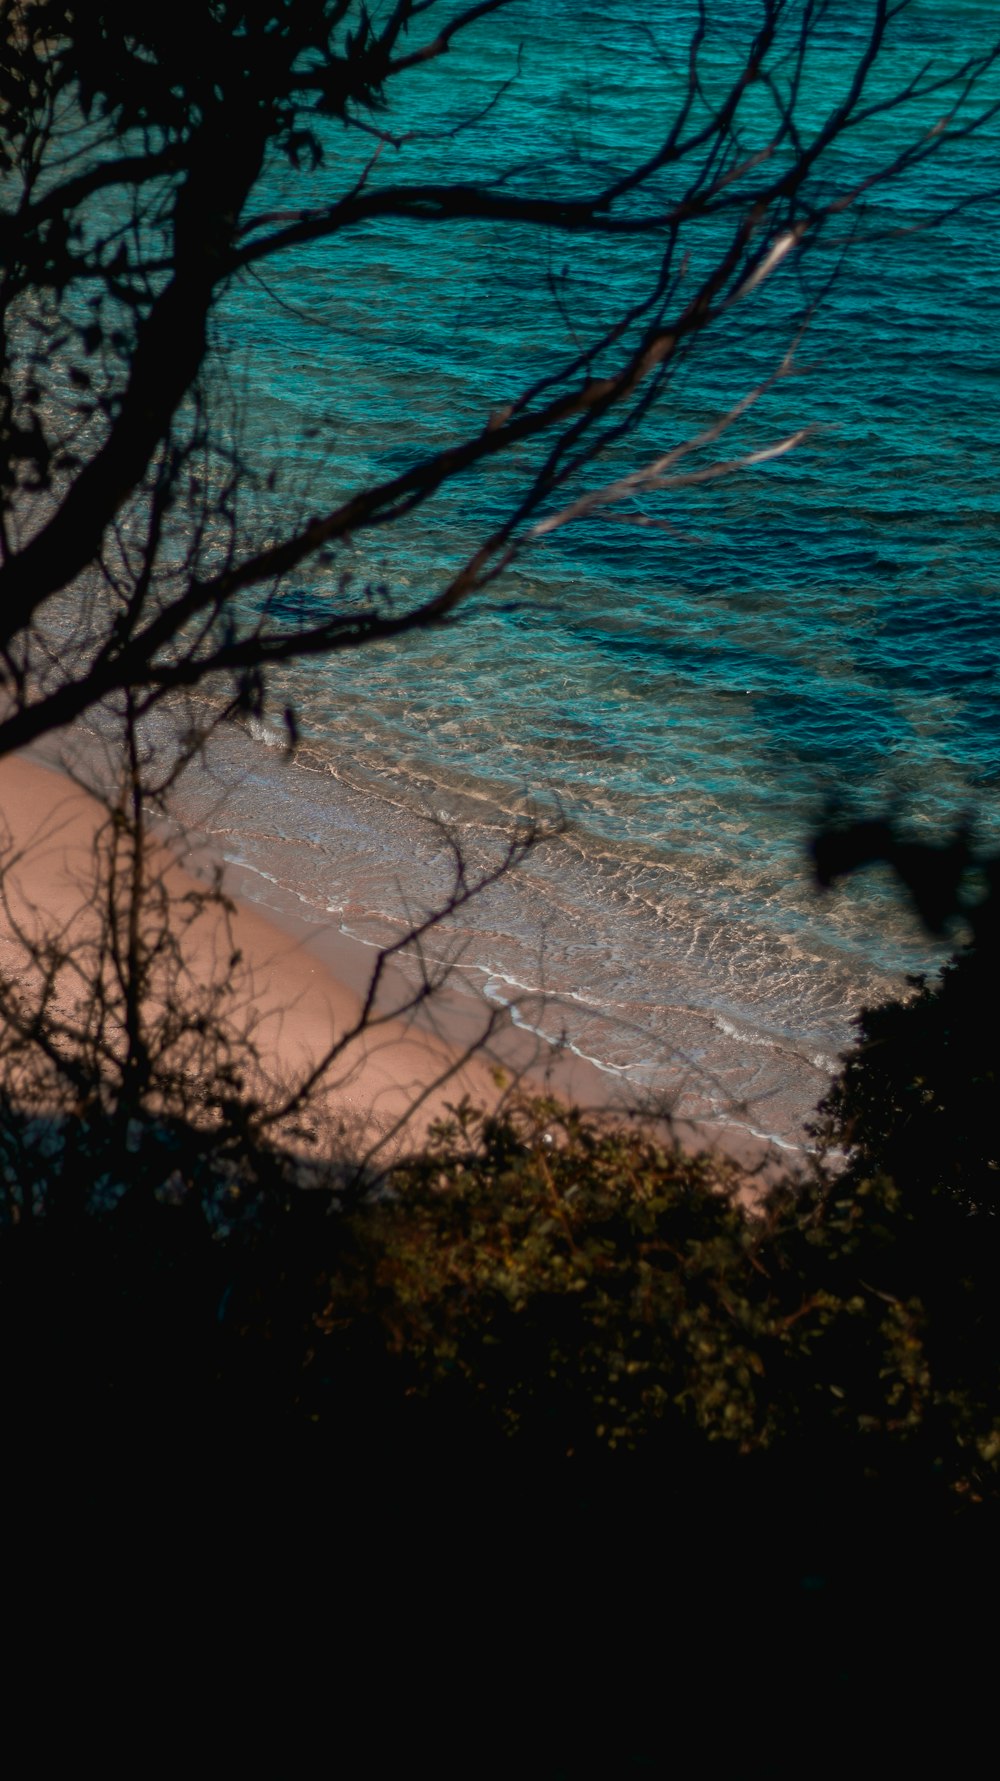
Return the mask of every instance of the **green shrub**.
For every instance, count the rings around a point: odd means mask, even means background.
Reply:
[[[839,1470],[876,1473],[903,1464],[978,1494],[987,1488],[998,1453],[995,1346],[982,1351],[980,1280],[943,1257],[947,1294],[929,1277],[920,1223],[899,1187],[886,1177],[828,1177],[774,1187],[747,1213],[733,1168],[717,1159],[687,1156],[637,1131],[604,1129],[546,1102],[535,1102],[495,1123],[464,1109],[418,1160],[395,1172],[391,1195],[353,1215],[349,1262],[330,1274],[316,1329],[332,1343],[373,1318],[405,1391],[500,1431],[539,1454],[578,1456],[619,1450],[691,1456],[693,1444],[725,1444],[738,1453],[825,1454]],[[967,1221],[953,1214],[950,1237]]]
[[[992,1251],[959,1196],[940,1191],[923,1200],[887,1173],[851,1167],[763,1190],[748,1204],[734,1169],[717,1158],[688,1156],[639,1130],[614,1128],[538,1100],[491,1120],[465,1106],[372,1196],[346,1201],[329,1187],[302,1184],[295,1161],[270,1151],[203,1156],[203,1134],[152,1129],[137,1136],[125,1192],[93,1194],[86,1182],[87,1159],[106,1174],[98,1134],[27,1144],[22,1158],[34,1184],[8,1201],[17,1215],[0,1232],[0,1301],[7,1415],[45,1403],[53,1423],[80,1411],[126,1433],[137,1422],[307,1429],[342,1470],[367,1454],[504,1455],[518,1465],[643,1461],[644,1474],[694,1493],[733,1464],[752,1466],[769,1501],[802,1491],[805,1476],[830,1499],[869,1480],[917,1494],[946,1487],[967,1499],[993,1495],[1000,1465],[999,1348]]]

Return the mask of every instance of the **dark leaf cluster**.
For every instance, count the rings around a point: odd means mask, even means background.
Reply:
[[[414,1444],[429,1460],[462,1450],[522,1467],[643,1466],[643,1476],[709,1478],[738,1461],[748,1480],[824,1477],[850,1493],[868,1486],[955,1506],[995,1496],[1000,1462],[998,1314],[990,1287],[997,1257],[953,1194],[937,1194],[929,1205],[885,1175],[848,1174],[771,1188],[748,1207],[727,1164],[685,1155],[635,1131],[607,1131],[543,1101],[488,1121],[463,1105],[428,1147],[370,1193],[359,1178],[304,1177],[292,1154],[219,1131],[210,1143],[189,1128],[135,1121],[112,1141],[100,1126],[21,1124],[19,1152],[6,1145],[7,1217],[0,1252],[16,1386],[86,1350],[90,1384],[119,1428],[181,1413],[171,1385],[167,1411],[157,1397],[167,1379],[183,1380],[189,1431],[201,1415],[263,1430],[275,1424],[308,1429],[341,1466]],[[73,1284],[65,1307],[36,1297],[40,1269],[59,1277],[71,1255]],[[17,1319],[27,1319],[34,1359],[26,1359]]]

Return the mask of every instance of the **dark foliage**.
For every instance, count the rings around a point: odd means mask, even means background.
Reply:
[[[268,1599],[258,1568],[273,1562],[315,1600],[323,1624],[356,1642],[361,1627],[394,1675],[395,1733],[407,1747],[429,1733],[407,1693],[437,1703],[448,1666],[447,1725],[533,1752],[533,1773],[557,1776],[656,1764],[665,1737],[703,1736],[742,1773],[783,1773],[802,1750],[859,1737],[919,1683],[931,1703],[951,1686],[969,1687],[984,1650],[970,1635],[995,1502],[998,1461],[995,1260],[952,1195],[936,1196],[931,1217],[885,1176],[774,1188],[747,1216],[724,1166],[681,1156],[634,1132],[606,1132],[544,1103],[497,1124],[462,1111],[429,1148],[366,1201],[320,1180],[304,1185],[295,1159],[263,1148],[206,1147],[204,1132],[159,1125],[106,1145],[99,1129],[25,1127],[18,1191],[8,1180],[9,1221],[0,1233],[0,1415],[20,1494],[57,1491],[56,1527],[108,1528],[103,1554],[180,1543],[183,1564],[198,1554],[216,1591],[223,1553],[233,1569],[223,1605],[246,1599],[252,1627]],[[897,1752],[927,1719],[927,1706],[892,1730]]]
[[[950,1197],[975,1222],[975,1241],[992,1246],[1000,1234],[1000,1136],[997,1124],[1000,1064],[995,1018],[997,979],[979,950],[968,950],[949,963],[935,981],[914,980],[912,997],[863,1011],[858,1043],[845,1057],[842,1073],[821,1106],[817,1132],[826,1146],[846,1149],[852,1180],[884,1175],[900,1185],[932,1217],[936,1200]]]
[[[823,1157],[838,1169],[834,1191],[843,1207],[878,1207],[877,1221],[862,1220],[857,1243],[858,1272],[874,1278],[877,1252],[879,1283],[892,1294],[915,1294],[931,1396],[947,1409],[962,1449],[995,1469],[1000,1452],[1000,1381],[995,1360],[1000,1351],[1000,1319],[995,1284],[1000,1252],[1000,1150],[997,1129],[998,1048],[996,1009],[1000,978],[1000,860],[976,855],[966,832],[938,845],[908,841],[891,820],[837,825],[819,838],[815,853],[821,883],[874,862],[890,864],[927,928],[940,933],[961,918],[974,937],[932,981],[916,977],[908,997],[862,1011],[858,1037],[812,1128]],[[973,1489],[991,1489],[975,1461],[965,1483]]]
[[[891,819],[831,825],[813,846],[818,880],[823,886],[868,864],[888,863],[926,928],[939,935],[960,919],[974,936],[931,983],[916,977],[910,996],[862,1012],[859,1041],[845,1057],[842,1073],[820,1108],[815,1133],[824,1148],[845,1150],[851,1180],[888,1176],[932,1222],[939,1202],[950,1199],[975,1221],[976,1240],[988,1246],[995,1241],[1000,1165],[996,1119],[999,1049],[996,1019],[997,996],[1000,989],[1000,856],[977,856],[966,829],[939,844],[910,841]]]
[[[128,1157],[97,1129],[26,1127],[21,1186],[9,1185],[1,1254],[8,1393],[125,1438],[138,1429],[232,1427],[305,1431],[344,1468],[406,1451],[438,1464],[458,1453],[523,1470],[554,1464],[572,1479],[636,1465],[686,1492],[745,1463],[748,1478],[821,1478],[853,1493],[875,1484],[946,1502],[991,1494],[999,1454],[996,1319],[983,1277],[993,1263],[952,1196],[931,1221],[886,1179],[772,1188],[747,1215],[725,1165],[667,1150],[636,1132],[602,1132],[544,1102],[495,1123],[463,1111],[418,1160],[397,1169],[373,1200],[344,1195],[276,1150],[238,1148],[180,1128],[134,1131]]]

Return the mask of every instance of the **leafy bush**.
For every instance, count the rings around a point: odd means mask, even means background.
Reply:
[[[734,1170],[716,1158],[687,1156],[639,1132],[604,1129],[549,1102],[535,1102],[494,1123],[464,1108],[422,1157],[395,1172],[391,1196],[352,1215],[353,1246],[329,1279],[316,1330],[332,1344],[361,1322],[376,1320],[405,1392],[451,1405],[478,1430],[488,1424],[538,1455],[579,1457],[623,1451],[692,1458],[708,1441],[741,1454],[808,1455],[847,1473],[895,1472],[898,1466],[980,1493],[999,1454],[994,1347],[982,1348],[980,1280],[966,1269],[944,1299],[915,1264],[926,1260],[916,1217],[896,1184],[883,1177],[779,1185],[762,1196],[748,1215]]]
[[[969,1213],[993,1220],[1000,1205],[1000,1127],[998,1123],[1000,1052],[996,1014],[997,977],[989,953],[983,948],[969,949],[954,958],[931,984],[922,978],[912,979],[913,996],[864,1010],[859,1022],[860,1040],[845,1057],[843,1070],[821,1106],[815,1132],[827,1152],[836,1146],[847,1152],[853,1178],[884,1172],[927,1206],[940,1194],[951,1196]],[[984,1241],[993,1235],[981,1226]]]
[[[773,1503],[808,1486],[830,1500],[865,1485],[977,1498],[994,1493],[1000,1462],[1000,1319],[992,1290],[993,1258],[960,1198],[940,1192],[927,1204],[890,1175],[853,1168],[763,1190],[748,1208],[733,1168],[717,1158],[688,1156],[641,1131],[606,1127],[548,1101],[533,1101],[492,1120],[465,1106],[373,1194],[352,1197],[315,1177],[307,1185],[293,1156],[231,1140],[207,1152],[204,1132],[136,1127],[130,1158],[113,1151],[129,1185],[111,1192],[97,1132],[25,1128],[23,1189],[8,1188],[9,1223],[0,1234],[0,1280],[8,1421],[14,1401],[126,1431],[139,1425],[299,1427],[343,1465],[403,1452],[444,1461],[449,1454],[588,1467],[644,1458],[644,1473],[694,1492],[747,1464]]]

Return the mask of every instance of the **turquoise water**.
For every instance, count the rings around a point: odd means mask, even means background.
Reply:
[[[294,764],[281,754],[279,723],[222,738],[214,768],[231,795],[222,815],[192,791],[191,810],[258,878],[262,900],[292,895],[308,913],[376,941],[442,894],[448,857],[435,821],[449,823],[474,863],[489,859],[520,812],[559,807],[568,825],[436,944],[460,951],[463,980],[495,1001],[543,987],[550,1007],[529,1017],[634,1086],[674,1094],[683,1112],[717,1112],[793,1143],[861,1004],[939,957],[877,876],[821,901],[810,882],[806,842],[827,797],[899,807],[917,832],[933,835],[972,809],[984,840],[996,834],[1000,780],[1000,630],[995,579],[1000,446],[1000,241],[996,202],[983,197],[924,233],[911,226],[1000,182],[1000,132],[994,123],[981,138],[872,193],[849,253],[798,351],[803,373],[764,397],[724,450],[753,448],[807,423],[816,430],[795,454],[704,490],[632,504],[675,530],[640,529],[597,516],[527,551],[451,628],[286,672],[272,702],[295,701],[304,741]],[[218,321],[218,385],[246,399],[245,450],[280,477],[252,516],[261,535],[484,425],[490,411],[573,349],[549,276],[577,330],[594,329],[650,280],[656,241],[562,238],[471,221],[442,228],[386,221],[288,255],[234,291]],[[517,164],[524,184],[555,192],[628,160],[654,138],[676,82],[691,12],[638,0],[528,0],[480,25],[437,69],[410,78],[404,127],[445,133],[521,68],[484,127],[387,149],[372,179],[492,177]],[[591,486],[690,436],[773,371],[846,243],[845,225],[699,342],[635,435],[590,469]],[[311,610],[345,568],[402,599],[432,593],[486,532],[532,459],[469,477],[405,524],[366,536],[283,591],[290,615]],[[982,47],[995,21],[990,5],[927,2],[911,7],[871,91],[901,86],[926,59]],[[872,9],[858,0],[828,7],[801,96],[804,118],[821,116],[848,68]],[[852,180],[943,111],[940,99],[907,123],[883,115],[847,144],[824,177]],[[753,7],[711,3],[710,79],[722,81]],[[340,182],[373,146],[331,127],[327,150]],[[713,227],[692,242],[692,266],[718,241]]]

